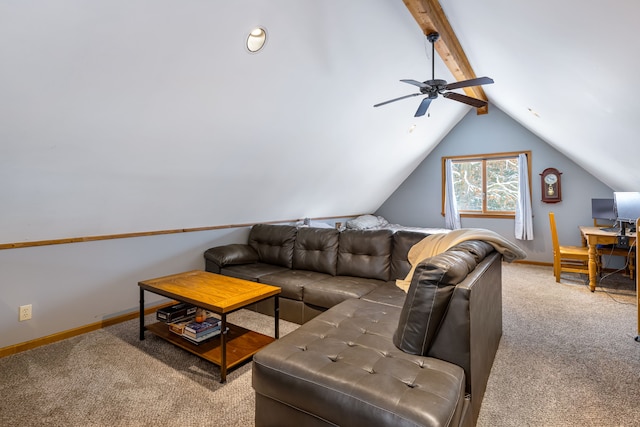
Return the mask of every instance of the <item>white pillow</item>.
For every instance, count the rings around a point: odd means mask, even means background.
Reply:
[[[363,230],[370,229],[378,228],[389,224],[387,220],[380,216],[368,215],[362,215],[354,219],[347,221],[346,226],[349,229]]]

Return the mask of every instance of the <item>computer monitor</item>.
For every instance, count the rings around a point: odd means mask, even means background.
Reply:
[[[614,203],[616,218],[619,221],[635,224],[636,220],[640,217],[640,192],[614,192]]]
[[[614,192],[614,205],[617,219],[624,235],[625,224],[631,224],[632,231],[635,231],[635,224],[637,219],[640,218],[640,192]]]
[[[617,217],[615,210],[614,203],[614,199],[608,199],[594,198],[591,200],[592,206],[592,219],[600,219],[610,221],[616,221]]]

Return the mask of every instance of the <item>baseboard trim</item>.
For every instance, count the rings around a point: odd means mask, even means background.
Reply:
[[[531,261],[524,259],[526,260],[516,260],[512,262],[515,264],[526,264],[530,265],[547,266],[553,266],[553,263],[536,261]]]
[[[49,344],[69,338],[87,333],[130,320],[137,318],[139,315],[139,311],[133,311],[128,313],[94,323],[75,328],[25,342],[12,345],[0,349],[0,358],[15,354]],[[151,314],[160,308],[166,307],[175,303],[173,301],[165,303],[145,309],[145,315]]]

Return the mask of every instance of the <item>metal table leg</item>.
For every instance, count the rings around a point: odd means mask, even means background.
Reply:
[[[279,337],[279,296],[275,294],[274,299],[274,309],[275,329],[275,338],[278,339]]]
[[[140,340],[144,340],[144,333],[145,329],[144,318],[144,290],[140,287],[139,294],[140,292],[139,301],[139,320],[140,318],[139,327],[139,338]]]
[[[220,382],[222,383],[226,382],[227,367],[227,363],[226,344],[228,331],[227,330],[226,314],[221,314],[221,332],[220,336],[221,348],[221,364],[220,368],[221,378]]]

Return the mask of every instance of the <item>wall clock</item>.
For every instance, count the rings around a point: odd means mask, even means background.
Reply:
[[[554,168],[546,168],[541,174],[542,198],[542,202],[549,203],[556,203],[562,201],[561,190],[561,172]]]

